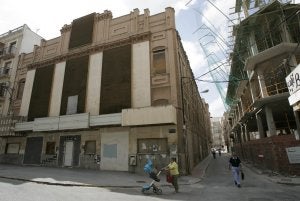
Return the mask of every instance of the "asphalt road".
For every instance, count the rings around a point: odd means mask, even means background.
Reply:
[[[141,193],[141,188],[104,188],[58,186],[41,184],[4,179],[0,179],[0,200],[7,201],[82,201],[100,201],[113,201],[117,200],[128,201],[144,201],[179,200],[186,201],[190,200],[217,201],[300,201],[300,186],[292,186],[274,183],[268,180],[265,176],[257,174],[246,168],[244,170],[246,178],[242,183],[242,188],[237,188],[234,184],[232,177],[227,164],[228,158],[225,156],[218,157],[212,160],[207,170],[205,177],[201,182],[191,185],[181,185],[179,194],[174,193],[174,189],[167,186],[162,186],[163,194],[157,195],[150,191],[145,195]]]

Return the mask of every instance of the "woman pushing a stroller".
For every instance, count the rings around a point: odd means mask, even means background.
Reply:
[[[144,185],[142,189],[142,192],[145,193],[151,189],[152,187],[153,192],[157,194],[162,194],[162,189],[158,188],[159,187],[155,185],[155,182],[160,182],[160,179],[158,178],[161,172],[161,169],[157,174],[157,171],[154,167],[153,169],[153,164],[151,160],[152,159],[148,159],[148,160],[144,167],[144,172],[148,173],[150,178],[153,179],[151,183],[149,184]]]
[[[176,158],[174,157],[172,157],[170,162],[169,165],[163,168],[157,173],[157,170],[153,168],[153,164],[151,160],[149,159],[144,167],[144,171],[150,175],[148,176],[154,180],[148,185],[148,184],[143,186],[142,192],[144,193],[152,188],[153,188],[153,192],[157,194],[161,194],[162,192],[162,190],[155,185],[155,182],[160,182],[160,180],[158,177],[161,173],[162,170],[164,170],[168,171],[169,175],[166,176],[171,178],[171,180],[167,182],[171,182],[175,189],[176,194],[177,193],[179,192],[178,181],[179,172],[178,170],[178,166],[176,162]]]

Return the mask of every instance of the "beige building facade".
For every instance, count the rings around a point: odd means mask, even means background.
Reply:
[[[187,173],[208,154],[208,143],[210,135],[208,106],[200,96],[186,55],[175,27],[175,17],[173,8],[166,8],[164,12],[151,16],[149,10],[145,9],[143,14],[137,9],[125,16],[114,18],[109,10],[102,13],[93,13],[74,20],[71,24],[62,26],[61,36],[47,41],[43,39],[40,46],[36,46],[32,53],[21,55],[18,68],[17,81],[26,80],[22,97],[16,99],[14,106],[15,115],[26,117],[26,121],[15,124],[15,135],[20,137],[7,137],[6,147],[10,145],[16,147],[14,155],[2,150],[1,162],[21,164],[32,164],[62,167],[78,167],[105,170],[130,171],[136,172],[143,171],[143,167],[147,159],[151,158],[155,165],[162,167],[169,162],[170,157],[177,157],[182,173]]]

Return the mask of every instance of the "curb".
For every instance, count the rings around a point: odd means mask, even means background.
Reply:
[[[137,185],[124,186],[120,185],[102,185],[84,184],[60,183],[55,182],[37,181],[32,180],[28,179],[18,178],[2,176],[0,176],[0,178],[12,180],[19,181],[35,183],[39,184],[52,185],[61,186],[78,187],[90,187],[107,188],[140,188],[141,186],[142,185],[137,186]],[[188,182],[186,183],[182,183],[179,185],[190,185],[195,184],[200,182],[202,180],[197,181],[192,183]],[[161,184],[160,186],[166,187],[169,186],[173,186],[170,184]]]

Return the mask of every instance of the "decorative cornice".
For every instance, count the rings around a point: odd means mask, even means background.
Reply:
[[[61,33],[62,34],[66,32],[71,30],[72,25],[69,25],[65,24],[61,29],[60,31]]]
[[[150,32],[146,32],[144,33],[130,36],[130,37],[123,40],[116,41],[108,43],[99,44],[99,45],[90,46],[86,46],[74,49],[69,52],[65,54],[60,55],[50,59],[38,62],[35,62],[27,65],[28,70],[30,70],[62,62],[67,60],[76,58],[92,54],[109,49],[112,49],[118,47],[143,41],[150,40],[151,33]]]
[[[100,21],[106,19],[112,19],[113,15],[112,17],[112,12],[108,10],[105,10],[104,13],[98,14],[100,13],[97,13],[95,19],[97,20],[95,21]]]

